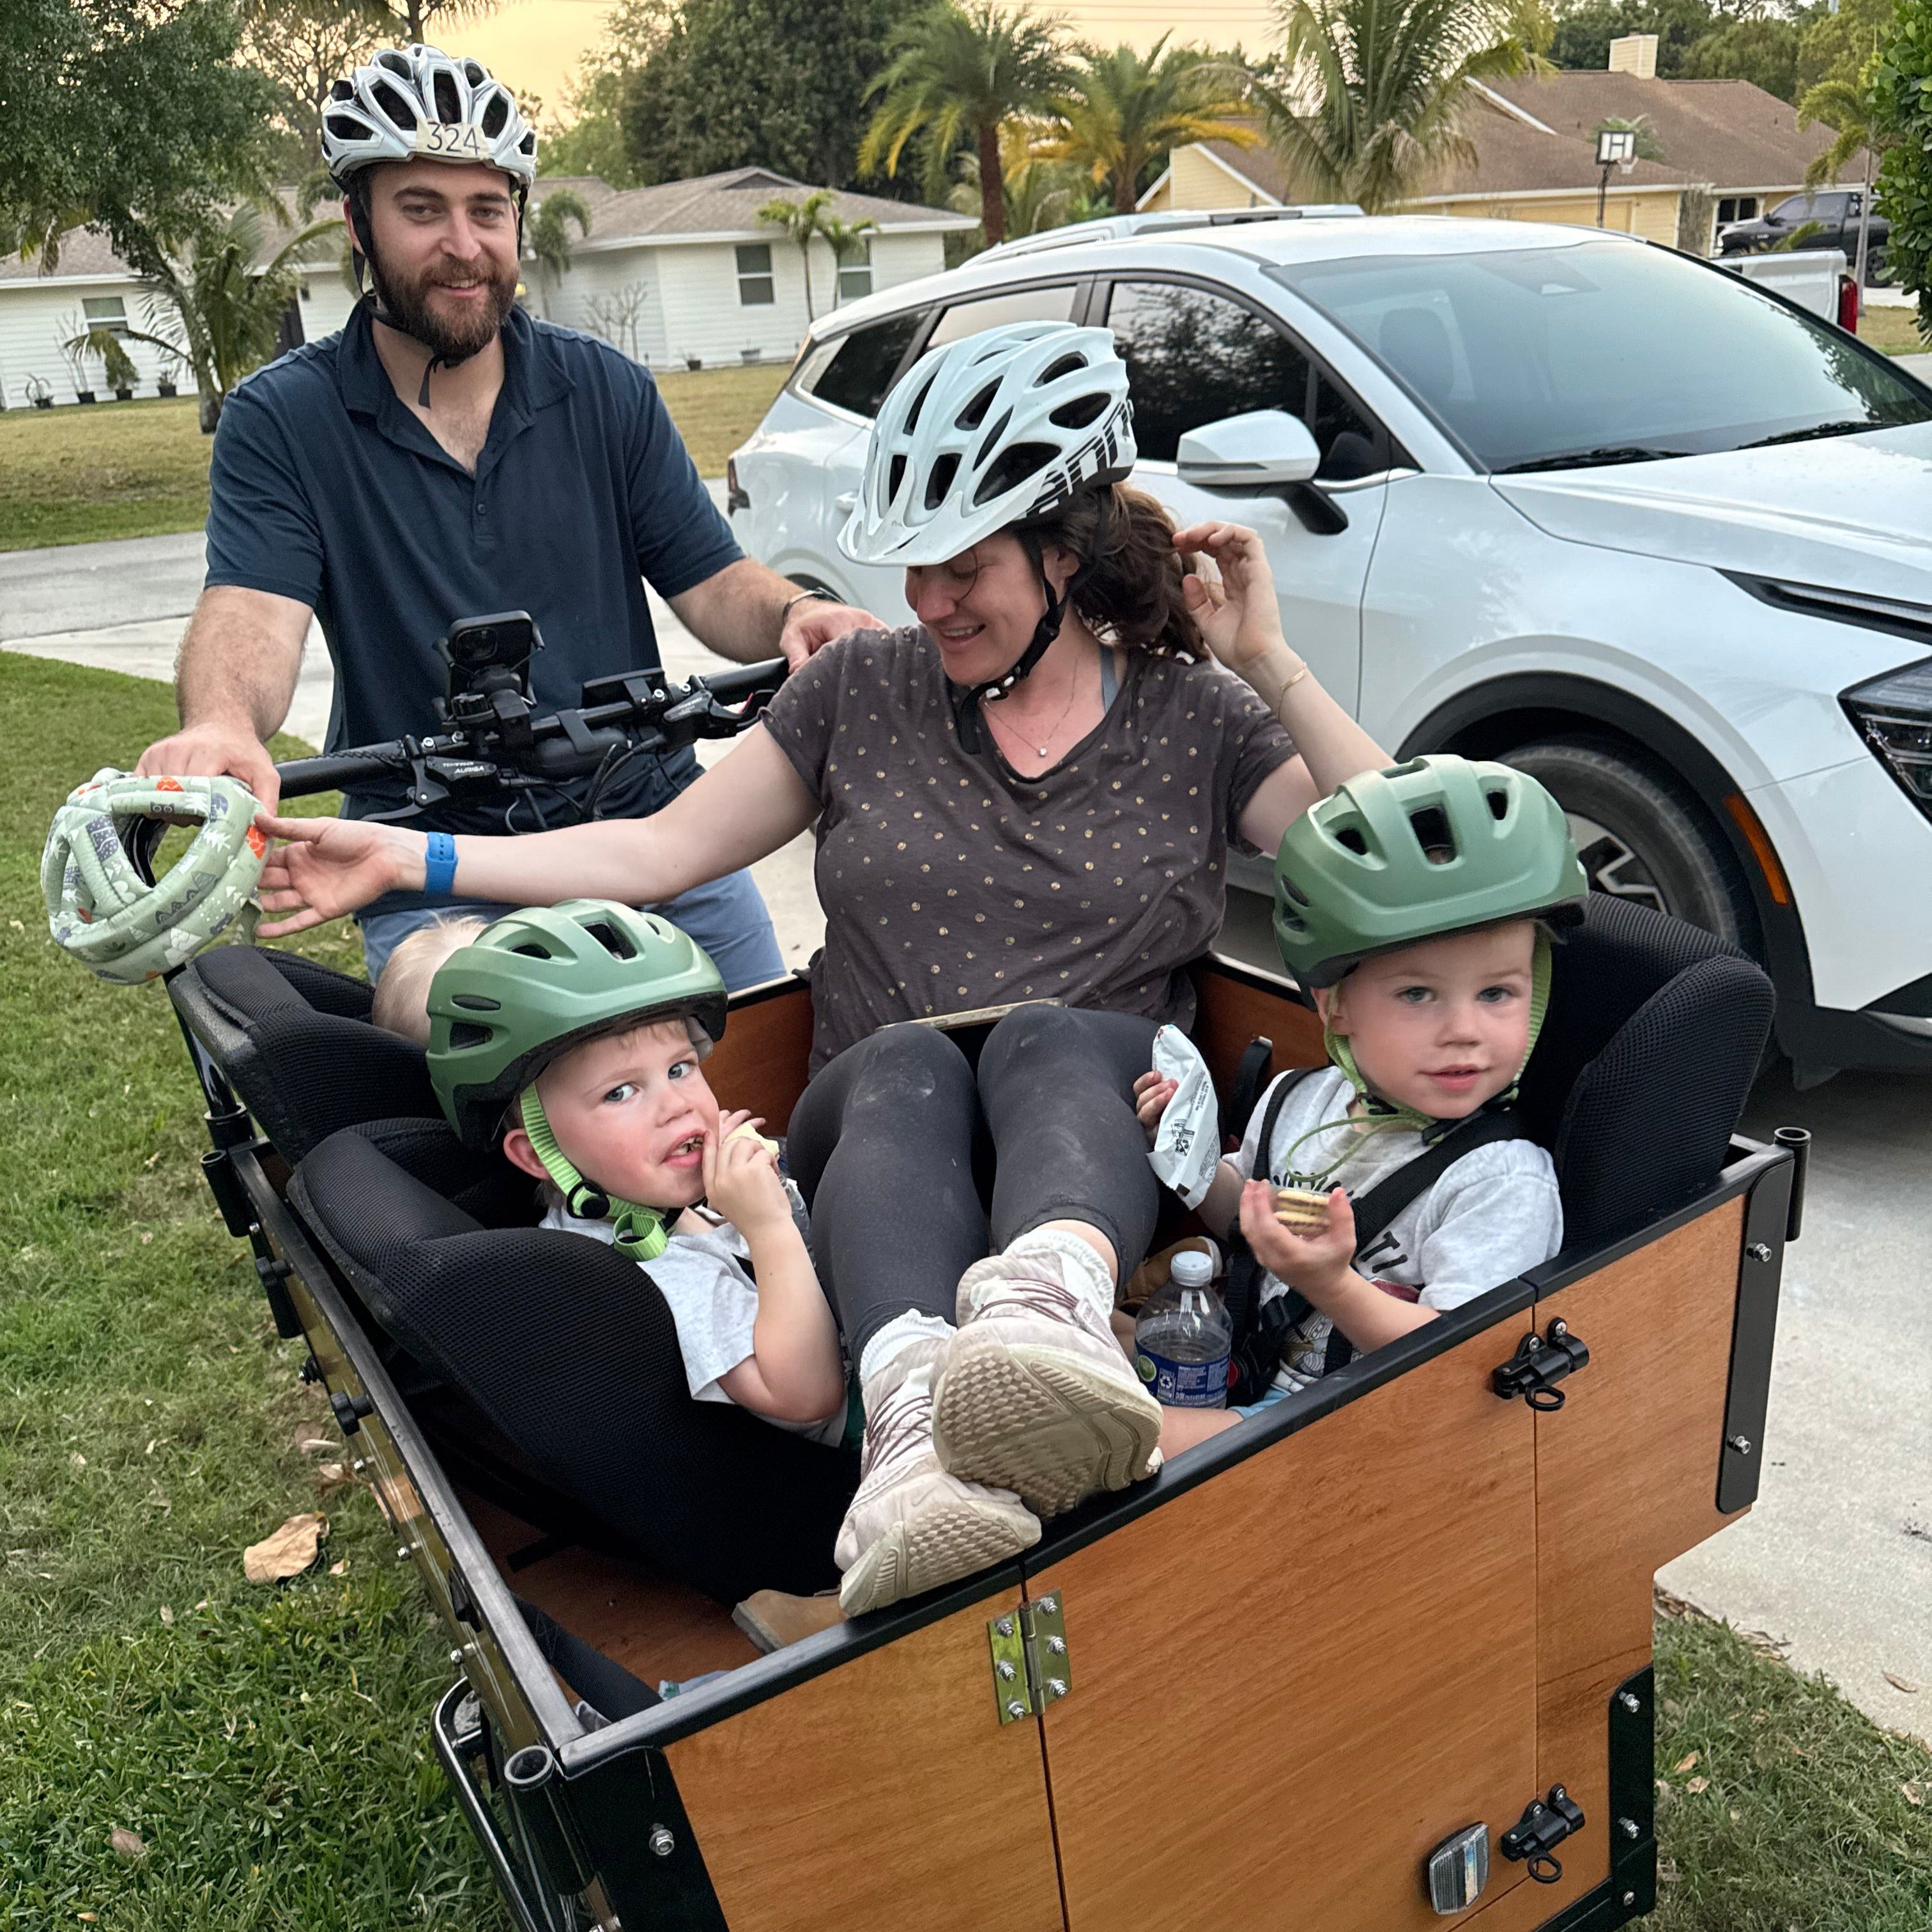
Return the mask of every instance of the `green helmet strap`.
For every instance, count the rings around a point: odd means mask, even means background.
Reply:
[[[581,1219],[612,1220],[615,1227],[614,1245],[626,1258],[640,1263],[656,1259],[664,1252],[669,1240],[665,1215],[662,1210],[610,1196],[587,1180],[560,1150],[534,1084],[525,1089],[519,1100],[520,1118],[534,1150],[552,1180],[564,1193],[568,1210]]]

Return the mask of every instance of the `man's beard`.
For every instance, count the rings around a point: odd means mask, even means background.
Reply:
[[[496,336],[514,300],[518,277],[514,267],[499,269],[486,257],[459,269],[444,264],[426,272],[412,284],[400,286],[372,256],[370,261],[371,276],[384,320],[428,347],[435,359],[447,364],[461,362],[481,351]],[[476,309],[448,319],[430,307],[430,292],[434,287],[473,279],[484,284],[488,291],[484,302]]]

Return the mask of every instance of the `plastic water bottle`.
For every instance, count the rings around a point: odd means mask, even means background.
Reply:
[[[1185,1250],[1172,1257],[1168,1280],[1146,1300],[1136,1326],[1136,1367],[1155,1399],[1165,1406],[1221,1408],[1226,1403],[1233,1325],[1224,1302],[1212,1286],[1213,1262],[1208,1255]]]

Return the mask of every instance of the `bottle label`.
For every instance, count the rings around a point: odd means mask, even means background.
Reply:
[[[1226,1354],[1206,1361],[1178,1362],[1143,1346],[1137,1346],[1135,1360],[1136,1370],[1157,1402],[1168,1406],[1218,1408],[1225,1406],[1228,1395],[1229,1357]]]

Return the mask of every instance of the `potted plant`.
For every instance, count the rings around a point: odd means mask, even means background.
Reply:
[[[28,378],[25,386],[25,393],[28,400],[35,409],[48,410],[53,406],[52,387],[46,379],[37,374]]]
[[[157,394],[162,398],[173,398],[178,394],[177,385],[171,379],[164,376],[157,380]]]
[[[93,388],[80,387],[82,371],[88,358],[99,361],[105,380],[119,400],[130,400],[138,372],[121,337],[112,326],[95,325],[69,338],[63,345],[76,370],[77,400],[90,404],[97,399]]]
[[[688,354],[686,358],[687,370],[694,372],[700,370],[703,365],[701,357],[695,354]]]

